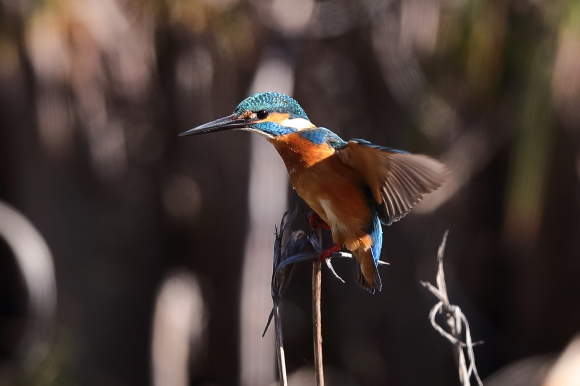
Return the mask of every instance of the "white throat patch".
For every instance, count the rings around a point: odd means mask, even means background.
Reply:
[[[302,130],[317,127],[308,120],[303,118],[298,118],[290,119],[292,118],[288,118],[279,123],[281,124],[280,125],[287,127],[293,128],[298,130]]]

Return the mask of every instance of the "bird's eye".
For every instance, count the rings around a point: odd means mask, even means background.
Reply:
[[[261,110],[256,113],[257,118],[261,120],[266,118],[267,116],[268,118],[269,112],[266,110]]]

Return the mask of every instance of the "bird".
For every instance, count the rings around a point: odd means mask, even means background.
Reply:
[[[423,197],[441,186],[449,172],[447,166],[434,158],[376,145],[361,139],[344,140],[327,128],[314,125],[296,100],[285,94],[274,92],[261,92],[250,96],[239,103],[232,114],[201,125],[178,135],[189,136],[229,130],[239,130],[257,133],[266,138],[278,152],[286,166],[290,182],[297,194],[314,210],[309,222],[330,230],[334,246],[319,253],[322,262],[344,246],[353,253],[355,281],[363,288],[372,293],[382,290],[382,284],[378,269],[383,240],[381,224],[390,225],[405,216]]]

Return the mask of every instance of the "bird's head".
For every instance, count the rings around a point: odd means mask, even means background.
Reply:
[[[237,129],[256,132],[268,138],[273,139],[277,137],[301,130],[315,127],[309,120],[305,112],[295,100],[287,95],[275,92],[265,92],[252,95],[241,102],[235,109],[233,114],[213,121],[194,128],[180,134],[180,136],[194,135],[227,130]]]

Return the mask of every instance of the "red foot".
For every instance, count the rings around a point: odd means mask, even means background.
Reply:
[[[321,251],[319,255],[319,258],[321,262],[326,263],[326,260],[330,259],[332,254],[335,252],[339,251],[341,249],[341,245],[339,244],[335,244],[335,245],[328,249]]]
[[[330,228],[326,222],[315,212],[314,211],[310,211],[308,215],[308,219],[310,227],[315,228],[321,228],[325,229],[330,230]]]

